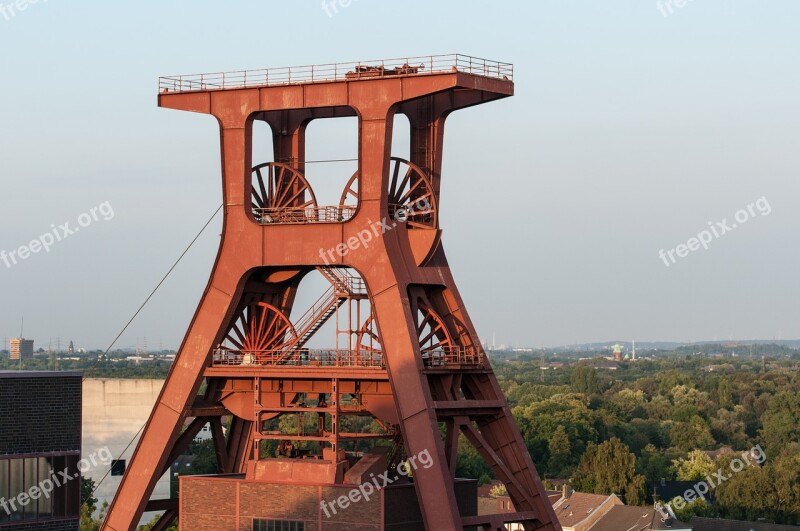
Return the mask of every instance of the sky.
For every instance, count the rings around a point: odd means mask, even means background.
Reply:
[[[440,217],[444,245],[460,291],[482,340],[527,348],[615,340],[682,341],[800,338],[798,263],[800,141],[800,3],[794,1],[696,0],[535,1],[527,2],[328,0],[327,11],[319,0],[207,2],[202,0],[128,3],[52,0],[18,6],[0,0],[0,251],[12,252],[49,233],[62,238],[17,262],[0,260],[0,338],[18,336],[23,315],[25,335],[44,347],[74,340],[76,347],[106,348],[221,203],[218,129],[212,117],[157,108],[157,76],[453,53],[459,53],[514,63],[515,97],[453,113],[446,124]],[[178,348],[204,289],[218,248],[221,219],[218,215],[118,342],[119,347]],[[309,128],[309,158],[353,153],[354,141],[335,129],[355,130],[346,118],[340,123]],[[82,230],[69,235],[59,228],[65,222]]]

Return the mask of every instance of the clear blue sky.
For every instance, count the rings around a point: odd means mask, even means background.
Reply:
[[[9,268],[0,261],[0,337],[18,335],[20,315],[25,314],[26,335],[45,348],[50,337],[90,348],[105,347],[221,201],[218,134],[212,118],[156,108],[157,76],[164,75],[458,52],[515,63],[516,97],[454,114],[447,124],[442,198],[444,241],[456,278],[482,339],[527,346],[610,340],[690,340],[800,337],[798,306],[800,126],[800,3],[792,1],[693,0],[664,17],[653,0],[591,2],[574,0],[510,2],[358,0],[329,17],[318,0],[274,2],[116,2],[42,0],[11,16],[0,14],[2,98],[0,105],[0,250],[9,251],[107,201],[114,209],[114,219],[98,222]],[[179,345],[206,282],[218,243],[219,220],[209,229],[120,342],[123,348],[146,336],[149,347]],[[760,214],[668,267],[658,254],[686,241],[764,196],[771,214]],[[319,131],[322,154],[348,149],[336,135]]]

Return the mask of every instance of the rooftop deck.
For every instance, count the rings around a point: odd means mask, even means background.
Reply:
[[[460,72],[486,77],[513,81],[513,64],[457,54],[361,61],[318,65],[271,68],[266,69],[169,76],[159,77],[159,92],[167,93],[235,89],[270,86],[358,80],[402,76],[416,76]]]

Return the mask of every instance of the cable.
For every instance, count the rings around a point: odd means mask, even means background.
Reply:
[[[222,203],[208,220],[155,287],[108,347],[102,355],[103,358],[111,349],[159,289],[199,238],[210,224],[222,208]],[[96,485],[86,500],[82,500],[81,508],[83,507],[89,499],[93,497],[96,491],[111,472],[111,467],[108,472],[104,475]],[[142,431],[146,425],[146,421],[134,435],[120,455],[124,455]],[[95,369],[101,358],[100,356],[93,366],[88,369],[84,374],[83,382],[87,378],[86,373]]]
[[[324,163],[339,162],[346,162],[357,161],[360,159],[356,158],[351,158],[347,159],[338,159],[318,160],[306,161],[302,161],[303,164]]]
[[[82,500],[81,508],[87,503],[89,499],[93,497],[98,488],[111,472],[113,467],[110,467],[108,471],[100,480],[95,486],[93,490],[89,495],[86,500]],[[145,422],[139,429],[127,445],[124,450],[120,453],[120,457],[125,454],[130,447],[136,439],[136,438],[142,431],[146,425]]]
[[[87,373],[95,369],[102,357],[103,359],[135,319],[177,266],[183,258],[202,234],[224,205],[220,205],[214,213],[209,219],[167,272],[141,305],[104,352],[90,368],[84,372],[83,382],[87,377]]]

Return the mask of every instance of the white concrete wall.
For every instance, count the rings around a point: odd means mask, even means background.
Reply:
[[[147,421],[163,385],[164,380],[134,379],[86,379],[83,383],[83,396],[82,457],[86,458],[106,447],[110,450],[113,459],[125,459],[127,468],[139,438],[138,432]],[[83,474],[100,484],[95,494],[99,507],[106,501],[111,502],[121,482],[121,476],[110,476],[110,465],[99,464]],[[157,483],[152,498],[169,498],[169,471]],[[125,448],[135,436],[135,440],[126,451]],[[142,519],[147,522],[152,515]],[[105,474],[109,474],[99,483]]]

